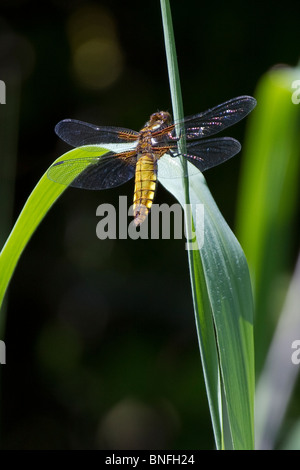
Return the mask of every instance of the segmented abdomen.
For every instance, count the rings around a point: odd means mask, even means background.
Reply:
[[[151,208],[155,192],[157,179],[157,162],[153,158],[151,154],[145,154],[140,157],[136,164],[134,198],[133,206],[134,222],[136,226],[140,225],[146,218]]]

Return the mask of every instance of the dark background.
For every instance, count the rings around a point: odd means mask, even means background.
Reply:
[[[213,448],[214,444],[198,349],[184,240],[98,240],[96,236],[96,207],[103,202],[118,205],[119,195],[127,195],[130,206],[133,192],[133,181],[119,188],[98,193],[68,189],[53,207],[32,238],[15,271],[7,298],[7,327],[6,331],[7,365],[2,367],[1,443],[2,449],[156,449]],[[7,112],[12,113],[11,139],[16,145],[16,177],[12,221],[0,231],[3,242],[37,181],[56,158],[70,148],[54,135],[54,126],[60,120],[68,117],[94,123],[140,129],[151,113],[159,109],[171,110],[159,1],[47,1],[43,2],[2,0],[0,6],[0,79],[5,80],[7,88],[7,105],[1,105],[1,121],[5,122]],[[292,7],[279,3],[178,1],[171,1],[185,112],[187,116],[242,94],[253,94],[259,78],[271,67],[279,63],[294,65],[298,61],[299,21]],[[224,216],[233,230],[241,155],[206,174],[209,186]],[[156,203],[174,203],[172,197],[160,185],[156,195]],[[245,126],[244,121],[230,131],[230,135],[243,141]]]

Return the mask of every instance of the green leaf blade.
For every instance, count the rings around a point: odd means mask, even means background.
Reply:
[[[251,272],[255,295],[256,361],[257,375],[261,371],[274,329],[274,317],[279,314],[271,300],[274,296],[274,289],[282,272],[286,267],[291,252],[292,238],[294,231],[292,225],[293,216],[297,211],[299,192],[299,106],[292,101],[294,91],[293,84],[299,77],[300,69],[285,67],[271,70],[262,77],[255,93],[258,103],[257,108],[249,120],[249,125],[243,150],[243,162],[237,212],[237,231],[246,254]]]
[[[42,177],[33,190],[26,202],[0,254],[0,306],[1,306],[5,293],[17,263],[23,251],[37,227],[55,202],[66,189],[68,187],[63,185],[54,183],[47,178],[47,171]],[[96,145],[93,150],[90,146],[89,151],[79,148],[74,149],[59,157],[54,163],[71,159],[89,157],[98,157],[107,152],[107,150],[101,149]]]
[[[210,307],[205,304],[197,312],[202,348],[206,353],[200,355],[205,358],[203,366],[208,368],[206,374],[210,379],[210,385],[208,389],[209,401],[216,405],[216,400],[220,404],[220,392],[217,388],[217,372],[218,368],[215,363],[218,359],[221,372],[222,385],[224,392],[233,448],[238,449],[254,449],[254,370],[253,317],[253,305],[250,278],[246,259],[238,242],[220,213],[208,189],[201,173],[190,178],[190,198],[195,221],[197,204],[204,204],[204,244],[199,250]],[[176,179],[160,179],[161,183],[171,192],[184,207],[185,201],[183,188]],[[194,271],[194,282],[198,289],[203,293],[203,279]],[[206,318],[205,325],[209,324],[208,316],[212,315],[213,327],[203,329],[203,314]],[[208,344],[216,340],[214,357],[207,360],[207,356],[214,348]],[[201,225],[196,222],[197,239],[202,240]],[[224,438],[223,424],[221,442],[228,440]],[[212,338],[203,338],[209,331]],[[182,171],[178,164],[178,172]],[[218,422],[223,423],[220,416]]]

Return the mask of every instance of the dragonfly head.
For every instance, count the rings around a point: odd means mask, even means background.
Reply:
[[[157,127],[165,126],[171,124],[172,120],[170,113],[165,111],[158,111],[160,112],[153,113],[150,117],[149,122],[148,120],[147,125],[156,128]]]

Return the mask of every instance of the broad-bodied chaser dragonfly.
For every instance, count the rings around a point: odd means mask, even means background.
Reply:
[[[172,123],[170,113],[163,111],[154,113],[139,132],[124,128],[99,126],[71,119],[62,120],[55,127],[56,134],[67,143],[74,147],[84,146],[88,153],[89,145],[95,152],[95,145],[101,148],[107,148],[110,152],[102,156],[85,157],[57,162],[50,167],[47,174],[49,179],[58,183],[65,184],[79,188],[97,190],[116,187],[135,177],[133,213],[136,226],[140,225],[146,218],[152,206],[157,182],[158,163],[162,156],[167,154],[174,158],[181,156],[185,158],[202,172],[223,162],[232,157],[240,151],[241,145],[236,139],[229,137],[206,139],[204,138],[215,134],[238,122],[254,109],[257,100],[249,96],[240,96],[201,113],[188,117],[176,123]],[[186,154],[179,154],[177,142],[182,137],[186,138]]]

